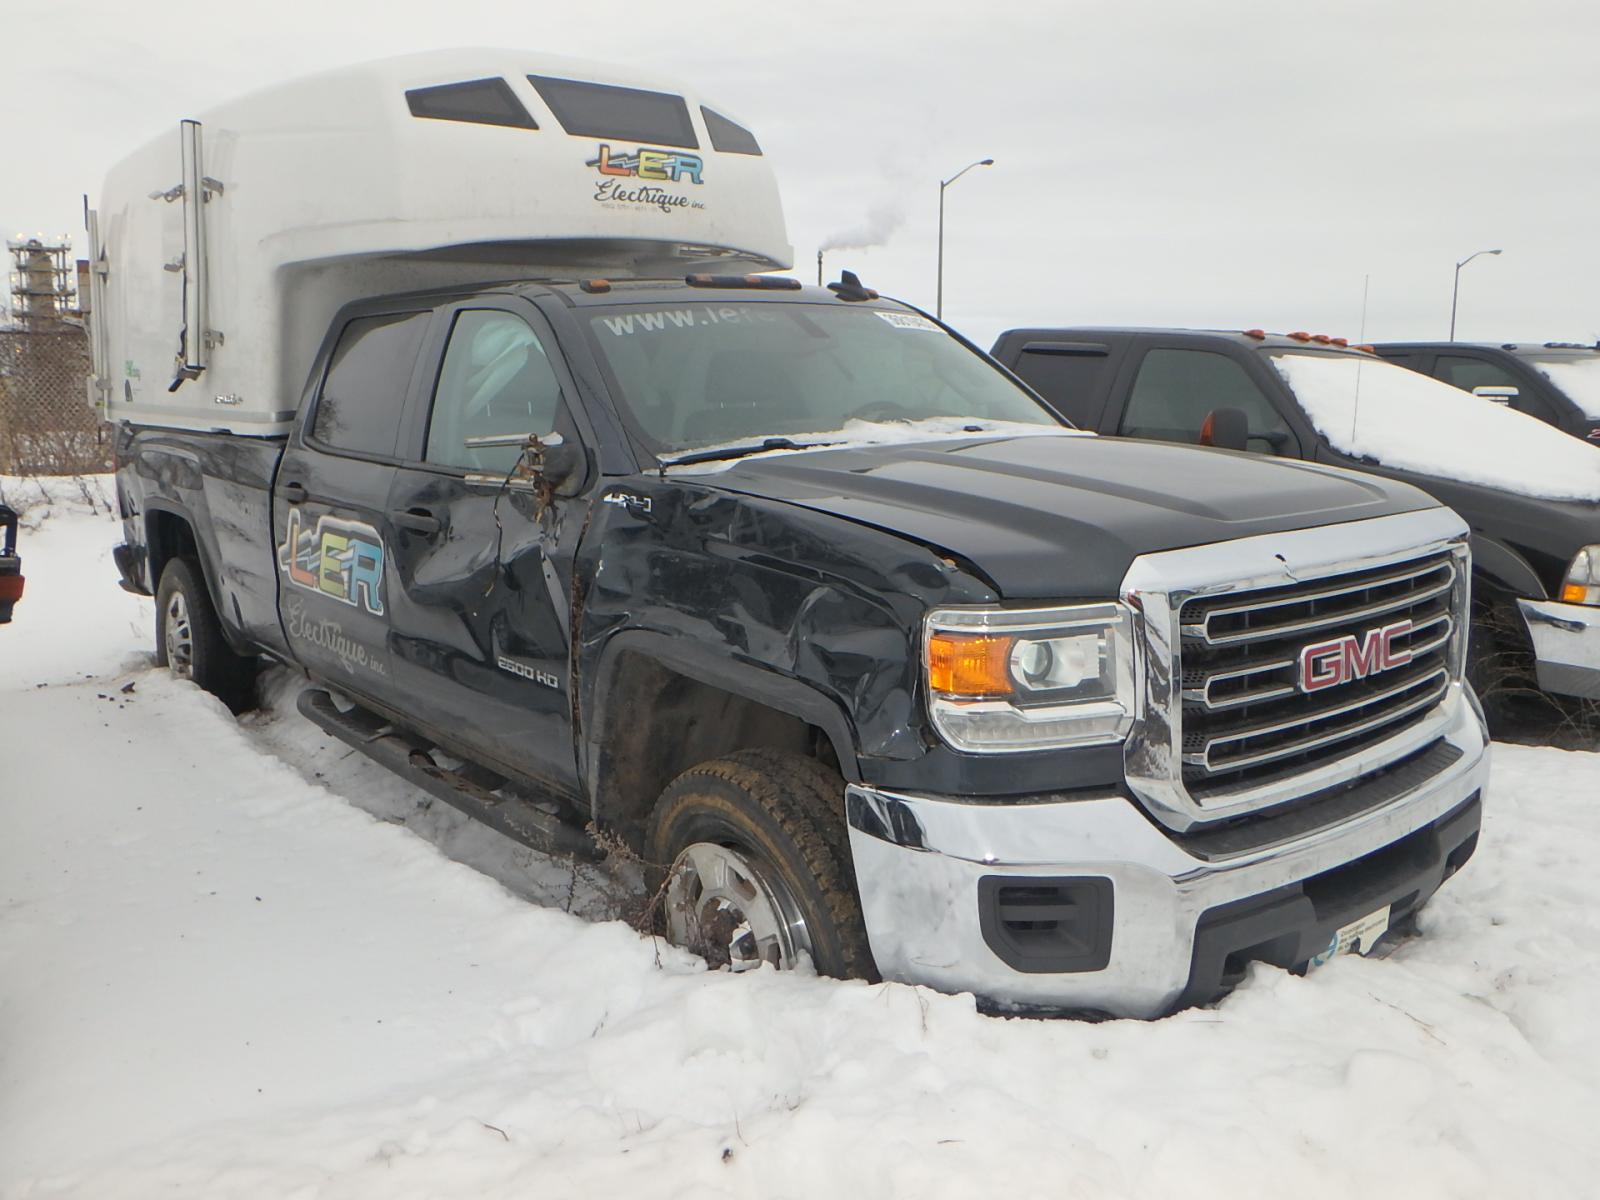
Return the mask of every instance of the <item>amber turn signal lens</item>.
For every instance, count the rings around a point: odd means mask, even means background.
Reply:
[[[1586,603],[1588,589],[1579,584],[1568,583],[1563,586],[1562,593],[1562,600],[1571,603]]]
[[[952,696],[987,697],[1010,695],[1014,690],[1008,665],[1016,640],[1009,636],[957,634],[941,631],[931,634],[928,647],[930,686],[934,691]]]

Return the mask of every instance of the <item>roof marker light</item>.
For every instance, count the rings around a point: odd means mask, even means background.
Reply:
[[[1296,331],[1288,334],[1287,337],[1291,339],[1303,342],[1308,342],[1312,340],[1312,335],[1304,331]]]
[[[726,275],[692,274],[685,277],[685,282],[692,287],[755,289],[760,290],[799,290],[803,286],[797,278],[751,274],[747,275]]]
[[[1266,334],[1263,329],[1257,328],[1243,331],[1244,336],[1259,340],[1265,340]]]

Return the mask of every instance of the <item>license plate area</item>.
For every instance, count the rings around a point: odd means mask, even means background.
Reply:
[[[1380,909],[1357,919],[1337,929],[1324,950],[1310,959],[1307,965],[1308,971],[1324,965],[1337,956],[1348,953],[1356,953],[1366,956],[1373,953],[1390,927],[1392,905],[1387,905]]]

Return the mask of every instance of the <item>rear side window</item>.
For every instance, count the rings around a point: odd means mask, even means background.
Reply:
[[[430,313],[414,312],[355,319],[346,325],[335,348],[313,417],[311,437],[332,450],[364,455],[392,456],[395,452],[400,417]]]
[[[584,81],[529,75],[529,79],[567,134],[698,149],[699,145],[686,103],[682,96]]]
[[[536,122],[517,98],[506,80],[497,77],[431,87],[407,90],[406,97],[411,114],[423,118],[531,129],[538,129]]]
[[[753,135],[743,127],[702,105],[700,110],[713,147],[715,151],[760,156],[762,152]]]
[[[1080,427],[1094,429],[1098,423],[1102,404],[1097,398],[1109,359],[1108,347],[1087,345],[1072,349],[1035,349],[1029,344],[1024,346],[1014,369],[1017,375],[1029,384],[1061,414]]]

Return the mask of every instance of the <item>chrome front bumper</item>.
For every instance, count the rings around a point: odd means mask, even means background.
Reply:
[[[1600,607],[1570,604],[1552,601],[1520,599],[1518,604],[1533,643],[1538,687],[1549,692],[1590,699],[1600,699]]]
[[[1451,717],[1443,735],[1453,761],[1419,785],[1355,816],[1299,837],[1226,855],[1191,853],[1183,838],[1163,831],[1131,800],[1115,793],[1068,800],[1046,796],[1024,803],[976,803],[851,786],[847,794],[850,841],[871,949],[883,978],[968,993],[1003,1006],[1096,1010],[1122,1016],[1153,1017],[1193,999],[1197,929],[1221,907],[1316,878],[1398,842],[1472,804],[1485,792],[1489,748],[1481,717],[1462,685],[1454,685],[1442,706]],[[1096,878],[1111,881],[1109,956],[1101,969],[1057,973],[1017,970],[1001,958],[984,935],[979,883],[996,875],[1016,885],[1054,877]],[[1452,867],[1444,866],[1425,884],[1428,894]]]

